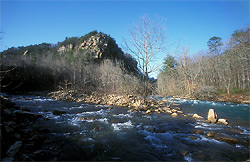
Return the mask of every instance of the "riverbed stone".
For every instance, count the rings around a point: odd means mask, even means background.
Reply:
[[[26,100],[33,100],[33,98],[23,98]]]
[[[181,150],[180,153],[181,155],[186,156],[190,153],[189,152],[188,150]]]
[[[166,110],[166,113],[172,114],[172,111],[170,110]]]
[[[177,111],[177,113],[183,114],[183,111]]]
[[[10,162],[14,161],[14,158],[12,157],[7,157],[0,160],[3,162]]]
[[[217,134],[214,132],[208,132],[206,133],[207,137],[211,138],[215,136]]]
[[[201,130],[192,130],[189,132],[202,135],[205,133]]]
[[[172,113],[171,116],[173,117],[177,117],[179,115],[176,113]]]
[[[214,139],[215,139],[219,141],[225,142],[231,144],[237,144],[238,142],[238,140],[236,138],[224,135],[218,134],[217,133],[214,137]]]
[[[214,110],[215,109],[209,109],[208,116],[207,117],[208,121],[210,121],[212,123],[216,123],[217,121],[217,115]]]
[[[230,131],[232,132],[243,133],[243,131],[241,130],[231,128]]]
[[[199,138],[195,136],[194,136],[189,136],[188,138],[192,140],[195,140]]]
[[[146,113],[147,114],[151,113],[151,110],[147,110]]]
[[[199,114],[195,114],[191,117],[197,119],[205,119],[203,117],[198,115]]]
[[[225,124],[223,125],[228,125],[228,123],[227,119],[218,119],[218,123]]]
[[[19,151],[22,146],[22,141],[18,141],[16,142],[12,145],[11,145],[6,154],[10,157],[14,157],[18,151]]]
[[[180,107],[176,107],[173,109],[178,110],[180,111],[182,109]]]
[[[173,108],[172,112],[175,113],[178,111],[174,109]]]
[[[157,129],[156,128],[152,126],[149,126],[145,127],[145,130],[149,132],[153,132]]]

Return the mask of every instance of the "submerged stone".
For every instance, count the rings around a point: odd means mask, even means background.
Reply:
[[[191,130],[191,133],[199,134],[203,135],[205,133],[201,130]]]
[[[20,149],[22,145],[22,141],[19,141],[17,142],[12,145],[11,145],[6,154],[11,157],[14,157],[16,154]]]
[[[195,140],[199,138],[195,136],[194,136],[189,136],[188,138],[192,140]]]
[[[230,131],[239,133],[243,133],[243,131],[241,130],[239,130],[231,128]]]
[[[215,139],[219,141],[226,142],[232,144],[237,144],[238,142],[238,140],[237,139],[232,137],[219,134],[217,134],[214,136],[214,140]]]
[[[217,134],[214,132],[207,132],[206,136],[207,134],[207,137],[211,137],[210,138],[215,136]]]
[[[7,158],[4,158],[0,161],[5,162],[10,162],[14,161],[14,158],[10,157],[5,157]]]

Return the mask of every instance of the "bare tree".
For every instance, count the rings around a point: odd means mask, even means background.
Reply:
[[[157,19],[151,20],[147,15],[140,17],[139,21],[135,24],[134,25],[132,29],[129,29],[129,33],[131,37],[131,41],[125,41],[125,44],[129,51],[129,52],[133,54],[136,59],[138,63],[138,66],[141,71],[143,75],[142,79],[143,87],[143,92],[145,96],[147,93],[147,86],[148,78],[149,74],[158,70],[159,70],[160,66],[161,65],[153,65],[152,63],[159,52],[160,53],[163,49],[163,47],[165,39],[165,27],[161,21]]]

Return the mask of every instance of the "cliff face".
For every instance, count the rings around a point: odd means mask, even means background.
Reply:
[[[78,40],[70,38],[65,38],[67,39],[63,42],[58,44],[57,48],[58,48],[57,52],[60,56],[65,55],[67,55],[67,53],[73,52],[75,56],[80,53],[81,53],[81,55],[87,54],[87,53],[92,55],[90,56],[94,59],[102,60],[103,59],[115,59],[119,60],[123,59],[124,55],[122,51],[118,46],[113,38],[112,39],[109,35],[99,32],[101,33],[94,33],[89,36],[82,39],[81,38],[77,38]]]
[[[123,53],[116,43],[111,37],[106,35],[102,33],[98,33],[98,34],[92,36],[88,39],[82,42],[78,48],[86,51],[92,53],[92,57],[96,59],[110,58],[114,58],[121,59],[123,55]]]

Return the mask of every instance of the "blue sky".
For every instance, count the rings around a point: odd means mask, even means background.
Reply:
[[[166,19],[167,37],[168,44],[176,43],[180,40],[182,45],[190,48],[190,53],[193,54],[201,50],[207,50],[207,41],[213,36],[221,37],[223,41],[228,40],[233,32],[238,29],[249,25],[249,0],[237,1],[204,1],[200,0],[192,1],[171,1],[167,0],[157,1],[100,1],[102,0],[87,1],[82,0],[75,1],[1,1],[1,47],[0,52],[10,47],[25,46],[32,44],[47,43],[56,43],[65,39],[65,37],[82,36],[93,30],[97,30],[111,35],[117,42],[120,47],[123,42],[123,38],[127,39],[128,33],[128,28],[132,26],[140,17],[146,14],[152,18],[156,15]]]

